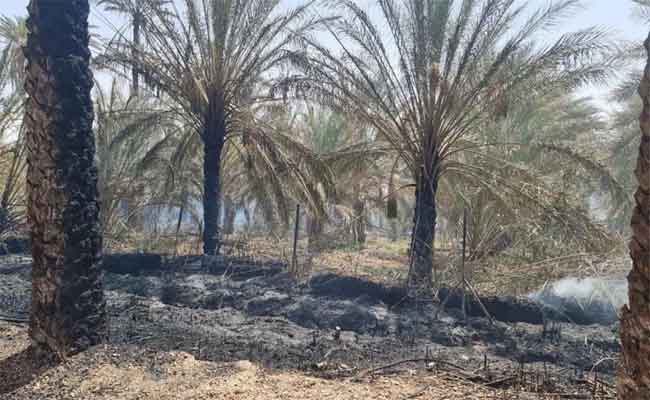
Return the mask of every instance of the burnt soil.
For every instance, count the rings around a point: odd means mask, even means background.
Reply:
[[[429,360],[453,366],[463,376],[484,376],[487,382],[510,376],[530,376],[529,380],[543,379],[560,386],[587,390],[582,386],[596,370],[600,380],[611,386],[620,349],[616,324],[580,325],[551,317],[537,318],[539,307],[531,302],[509,298],[484,299],[498,319],[491,323],[474,304],[472,315],[465,320],[451,298],[444,310],[435,302],[422,303],[409,300],[401,288],[384,286],[354,278],[327,274],[316,275],[308,283],[296,284],[289,278],[282,264],[255,264],[246,260],[222,259],[208,268],[203,267],[199,258],[169,259],[157,257],[138,269],[138,256],[112,257],[106,264],[105,286],[110,322],[110,343],[118,345],[135,345],[162,351],[181,350],[192,354],[199,360],[224,361],[250,360],[270,369],[298,370],[321,377],[345,377],[400,360],[415,359],[424,367]],[[28,317],[30,297],[30,261],[28,257],[6,256],[0,259],[0,316],[19,320]]]

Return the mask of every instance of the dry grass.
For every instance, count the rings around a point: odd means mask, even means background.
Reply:
[[[524,296],[548,283],[567,277],[624,277],[630,268],[626,254],[622,248],[613,253],[604,255],[584,254],[573,254],[532,263],[496,257],[466,264],[466,272],[479,292],[485,295],[505,295]],[[342,247],[324,250],[316,254],[309,255],[306,250],[306,241],[299,242],[298,263],[308,264],[312,272],[334,272],[341,275],[361,277],[380,283],[399,284],[404,281],[408,268],[408,240],[391,241],[383,237],[370,236],[364,248]],[[261,260],[280,260],[289,261],[291,254],[291,243],[287,240],[276,240],[265,238],[247,238],[245,252],[253,258]],[[438,249],[435,256],[436,278],[439,285],[453,285],[459,274],[459,257],[452,249]]]
[[[612,253],[601,255],[578,253],[533,262],[497,256],[466,263],[466,272],[476,289],[483,295],[502,295],[525,296],[547,284],[567,277],[610,277],[623,278],[631,268],[625,249],[621,247]],[[380,283],[396,285],[404,282],[408,269],[408,258],[409,239],[392,240],[371,234],[363,248],[325,243],[325,249],[311,254],[307,250],[307,239],[301,239],[298,244],[298,263],[306,272],[333,272],[341,275],[359,277]],[[282,261],[290,265],[292,253],[292,242],[285,238],[252,236],[230,236],[226,240],[221,252],[235,256],[245,256],[257,261]],[[458,249],[445,248],[436,250],[434,277],[438,286],[449,286],[458,283],[460,258]],[[147,251],[171,254],[175,248],[178,254],[197,254],[201,247],[194,237],[181,238],[162,237],[150,242]],[[134,251],[143,249],[133,243],[123,244],[113,251]]]

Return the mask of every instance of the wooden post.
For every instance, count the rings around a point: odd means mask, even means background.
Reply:
[[[299,237],[299,232],[300,210],[300,206],[298,203],[296,206],[295,223],[294,230],[293,245],[292,258],[290,270],[290,275],[295,278],[297,278],[297,244]]]
[[[462,310],[465,320],[467,320],[466,299],[466,284],[467,282],[465,272],[466,245],[467,227],[467,209],[465,206],[463,214],[463,230],[462,247],[461,270],[462,294]]]

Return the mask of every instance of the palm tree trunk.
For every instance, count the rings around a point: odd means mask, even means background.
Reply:
[[[621,319],[621,339],[623,350],[623,357],[619,371],[618,390],[618,398],[622,400],[636,400],[647,399],[650,392],[650,326],[650,222],[648,218],[650,214],[650,35],[645,44],[648,55],[648,62],[639,90],[643,103],[643,109],[640,120],[642,134],[637,165],[635,173],[638,181],[638,189],[635,196],[636,205],[631,223],[633,236],[629,247],[634,266],[628,277],[629,289],[629,306],[624,307]]]
[[[203,138],[204,142],[204,188],[203,207],[204,217],[203,246],[204,254],[209,255],[217,255],[219,252],[219,229],[220,201],[220,178],[221,154],[225,138],[225,122],[223,118],[223,108],[210,104],[211,111],[206,122]]]
[[[64,357],[103,341],[106,334],[106,320],[105,303],[101,282],[101,260],[102,240],[100,232],[96,167],[94,163],[95,145],[92,131],[93,107],[90,95],[93,81],[89,66],[88,0],[30,0],[28,25],[29,32],[26,54],[28,60],[26,86],[29,97],[26,109],[25,122],[27,130],[28,162],[27,180],[28,190],[28,215],[31,231],[33,264],[32,273],[32,302],[30,324],[30,336],[36,347]]]
[[[437,180],[434,178],[428,178],[423,171],[418,177],[415,196],[416,202],[414,217],[414,224],[412,232],[411,242],[410,265],[408,277],[408,284],[411,294],[419,297],[428,295],[431,291],[432,287],[433,247],[436,220],[437,216],[435,197],[437,189]]]

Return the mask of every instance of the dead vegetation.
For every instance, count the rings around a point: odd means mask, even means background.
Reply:
[[[0,391],[6,399],[27,400],[50,398],[68,398],[130,400],[146,398],[164,399],[230,399],[234,400],[273,399],[317,400],[326,399],[371,399],[375,400],[420,399],[442,400],[447,399],[487,400],[534,399],[611,399],[611,386],[595,377],[583,379],[585,387],[593,386],[594,396],[568,392],[542,393],[545,387],[560,389],[552,385],[550,375],[522,371],[506,378],[494,379],[486,383],[475,383],[476,375],[456,366],[452,363],[438,363],[432,359],[409,360],[363,371],[352,378],[332,380],[306,375],[297,371],[273,371],[247,361],[225,363],[221,362],[200,361],[190,354],[178,351],[162,352],[135,345],[104,345],[93,348],[58,365],[44,366],[36,370],[28,370],[12,362],[27,351],[28,340],[26,329],[0,322],[0,357],[3,367],[15,367],[13,376],[7,376],[8,368],[3,368]],[[7,393],[15,386],[17,376],[30,376],[17,390]]]
[[[616,338],[611,326],[579,326],[564,322],[551,322],[538,325],[496,321],[492,324],[480,315],[466,320],[453,306],[439,312],[436,305],[404,303],[404,293],[362,278],[320,270],[304,287],[291,281],[280,264],[223,258],[205,270],[199,258],[190,258],[185,263],[174,263],[173,281],[165,270],[157,271],[147,267],[138,272],[117,269],[121,273],[107,273],[105,281],[109,310],[110,342],[51,369],[28,370],[39,364],[20,350],[28,345],[25,325],[2,322],[3,369],[7,382],[17,382],[11,376],[36,376],[4,389],[17,399],[79,396],[83,398],[209,398],[213,396],[237,399],[271,398],[394,399],[413,398],[458,399],[612,398],[613,374],[618,351]],[[8,259],[0,269],[0,283],[24,299],[29,299],[29,264],[10,265]],[[30,303],[15,300],[2,307],[9,314]],[[127,259],[125,265],[138,266]]]
[[[638,104],[623,95],[620,108],[605,118],[599,107],[575,92],[585,84],[607,82],[638,49],[620,49],[605,29],[595,27],[562,34],[545,48],[548,27],[572,27],[575,0],[559,0],[545,7],[500,0],[458,1],[376,1],[377,11],[369,14],[355,0],[299,1],[289,11],[276,0],[189,0],[180,2],[161,0],[76,0],[66,9],[80,28],[70,32],[71,44],[86,41],[88,5],[115,34],[83,48],[84,69],[111,76],[110,86],[98,81],[90,94],[90,73],[67,76],[84,79],[84,119],[61,131],[66,135],[83,125],[90,180],[86,205],[74,201],[69,209],[93,210],[99,220],[81,217],[64,228],[77,232],[95,222],[101,227],[52,249],[66,249],[53,270],[38,253],[53,238],[69,237],[51,233],[55,198],[50,192],[63,188],[50,169],[52,136],[61,150],[80,150],[38,117],[57,116],[41,97],[66,106],[81,95],[56,90],[57,71],[35,70],[27,81],[43,83],[47,91],[25,84],[25,55],[42,56],[36,39],[48,41],[36,18],[0,18],[0,254],[28,252],[26,215],[44,217],[33,226],[35,292],[33,296],[30,259],[0,258],[0,395],[13,399],[68,398],[108,399],[175,398],[274,399],[614,399],[614,378],[620,351],[616,309],[590,292],[584,302],[553,292],[558,280],[583,278],[623,280],[630,267],[623,244],[631,211],[629,145],[638,145]],[[59,343],[84,330],[80,343],[98,342],[104,314],[109,316],[108,341],[57,364],[27,345],[29,315],[53,328],[76,310],[92,308],[93,315],[71,319],[78,328],[59,335]],[[95,287],[58,304],[69,310],[57,315],[31,301],[58,299],[62,288],[82,289],[92,280]],[[104,243],[104,290],[99,286],[99,263],[55,278],[77,260],[95,260],[100,253],[99,230]],[[95,244],[85,255],[63,263],[78,242]],[[72,125],[81,108],[69,106],[63,119]],[[78,174],[73,157],[54,161]],[[25,205],[43,187],[46,201]],[[32,116],[23,120],[26,86]],[[114,17],[128,24],[117,31]]]

